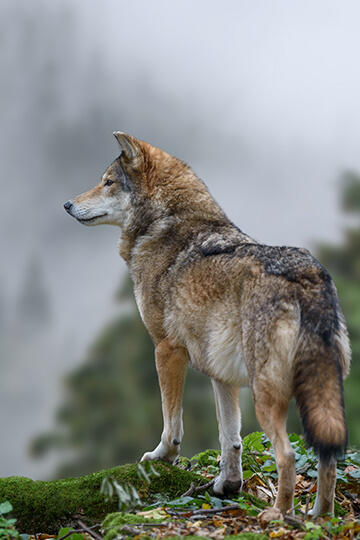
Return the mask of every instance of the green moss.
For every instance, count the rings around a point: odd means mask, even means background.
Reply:
[[[346,516],[348,512],[348,511],[339,504],[335,498],[334,503],[334,514],[336,517],[340,517],[342,518]]]
[[[254,507],[254,512],[255,510],[257,514],[256,508],[261,510],[267,507],[268,503],[257,497],[247,492],[243,491],[240,496],[243,500],[250,504]]]
[[[147,519],[143,516],[134,514],[127,513],[115,512],[116,513],[108,514],[101,527],[105,529],[109,527],[127,524],[129,525],[133,524],[142,523],[147,523],[152,521]]]
[[[102,524],[102,529],[104,537],[104,540],[112,540],[116,538],[120,533],[121,529],[123,525],[130,525],[142,523],[148,523],[152,521],[140,516],[133,514],[121,513],[117,512],[108,515]]]
[[[13,509],[12,517],[17,519],[16,527],[21,533],[34,534],[39,532],[53,534],[57,533],[61,527],[76,525],[77,516],[85,516],[92,520],[102,521],[106,515],[116,511],[118,503],[116,497],[108,503],[100,492],[101,483],[104,477],[114,477],[120,483],[131,483],[138,491],[140,496],[144,502],[151,503],[155,500],[155,496],[159,493],[171,499],[178,497],[188,489],[192,481],[198,481],[199,477],[192,473],[177,468],[162,462],[154,462],[154,468],[160,473],[160,477],[154,478],[150,485],[138,477],[136,464],[125,465],[102,471],[78,478],[71,478],[46,482],[19,477],[0,478],[0,502],[7,500],[11,502]]]
[[[220,452],[219,450],[214,450],[210,449],[203,452],[201,452],[195,455],[191,460],[195,460],[198,462],[198,466],[202,468],[204,467],[213,466],[217,464],[217,457],[219,456]]]

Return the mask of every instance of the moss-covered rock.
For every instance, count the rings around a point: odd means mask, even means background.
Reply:
[[[102,471],[82,477],[51,481],[34,481],[28,478],[18,477],[0,478],[0,502],[10,501],[13,507],[13,515],[17,520],[16,526],[20,533],[34,534],[39,532],[53,534],[58,532],[61,527],[68,526],[75,526],[77,518],[85,516],[91,520],[101,522],[107,514],[116,511],[118,502],[115,497],[110,501],[106,501],[104,495],[100,493],[101,481],[106,477],[113,477],[120,483],[133,485],[137,490],[142,500],[147,503],[152,503],[159,492],[170,500],[178,497],[188,489],[192,482],[199,482],[199,476],[162,462],[153,462],[154,468],[160,473],[159,477],[153,478],[150,485],[138,477],[136,464],[125,465]]]

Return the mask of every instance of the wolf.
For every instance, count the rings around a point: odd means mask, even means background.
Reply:
[[[122,153],[104,173],[99,184],[91,190],[64,203],[66,211],[84,225],[114,224],[120,228],[119,251],[130,271],[139,312],[155,346],[155,358],[161,393],[164,426],[160,442],[154,450],[144,454],[141,460],[163,460],[174,462],[178,456],[183,435],[182,412],[182,396],[187,367],[191,366],[210,377],[214,391],[221,449],[220,473],[213,486],[214,493],[220,496],[241,492],[242,482],[239,387],[250,385],[258,421],[273,446],[279,478],[275,509],[281,513],[292,512],[295,482],[295,455],[285,430],[289,401],[295,397],[307,441],[318,453],[318,480],[316,500],[312,510],[312,516],[333,512],[336,477],[336,458],[345,451],[347,440],[343,393],[343,378],[349,373],[351,353],[346,325],[333,281],[326,270],[307,250],[293,247],[272,247],[257,242],[233,224],[212,197],[205,185],[187,164],[156,147],[122,132],[114,132]]]

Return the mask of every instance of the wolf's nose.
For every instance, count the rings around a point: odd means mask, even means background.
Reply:
[[[65,210],[68,212],[70,211],[68,210],[70,210],[72,206],[72,202],[71,201],[67,201],[64,205]]]

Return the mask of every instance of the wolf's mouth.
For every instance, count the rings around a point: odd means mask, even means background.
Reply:
[[[107,212],[105,212],[105,213],[97,215],[93,217],[89,218],[77,218],[79,222],[84,223],[92,223],[90,222],[97,220],[95,219],[101,218],[107,215]]]

